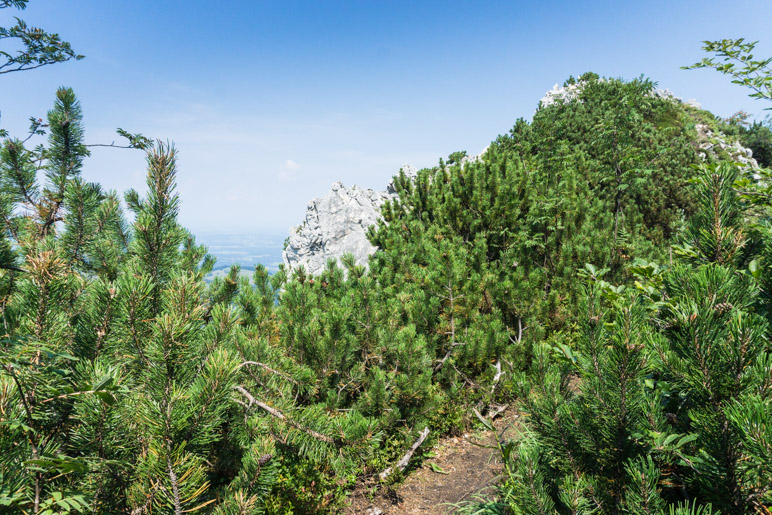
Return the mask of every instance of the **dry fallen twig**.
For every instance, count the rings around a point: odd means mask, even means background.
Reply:
[[[395,468],[404,471],[413,455],[418,448],[426,439],[430,431],[427,426],[420,434],[418,439],[414,443],[410,449],[397,463],[395,467],[389,467],[379,474],[379,478],[383,481],[387,478],[394,472]]]

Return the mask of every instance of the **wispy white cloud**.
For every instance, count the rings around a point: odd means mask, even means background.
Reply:
[[[284,168],[279,173],[278,177],[281,182],[293,182],[297,181],[297,172],[302,166],[289,158],[285,163]]]
[[[433,164],[442,152],[419,136],[438,132],[427,127],[383,122],[390,114],[364,109],[353,113],[320,110],[312,116],[300,117],[296,114],[279,117],[271,113],[241,109],[187,98],[183,96],[155,109],[138,112],[135,120],[125,123],[127,129],[173,141],[178,149],[178,192],[182,201],[179,222],[193,230],[226,227],[252,230],[257,227],[277,229],[297,225],[303,218],[308,200],[324,195],[331,184],[337,181],[382,190],[402,163],[409,162],[419,167]],[[145,193],[145,161],[143,153],[96,148],[85,169],[84,176],[121,192],[131,187]],[[111,126],[103,123],[89,130],[89,141],[120,141]],[[385,130],[394,126],[400,129],[391,131],[392,136],[383,136]]]

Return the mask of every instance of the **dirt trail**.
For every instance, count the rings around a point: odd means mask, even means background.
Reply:
[[[442,439],[432,450],[436,456],[425,460],[421,467],[411,472],[402,484],[390,488],[384,487],[373,495],[364,488],[357,489],[352,496],[350,507],[346,510],[346,514],[437,514],[452,513],[455,505],[482,495],[489,497],[495,495],[495,487],[500,477],[502,468],[496,443],[497,436],[503,433],[505,439],[514,437],[518,415],[513,412],[507,412],[493,423],[497,431],[470,431],[459,437]]]

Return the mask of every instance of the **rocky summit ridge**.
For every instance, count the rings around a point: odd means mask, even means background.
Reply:
[[[377,223],[381,216],[381,207],[385,202],[398,196],[392,180],[383,191],[361,188],[355,185],[348,187],[339,182],[333,184],[330,191],[323,197],[314,199],[308,204],[304,221],[298,226],[291,228],[283,253],[283,261],[289,273],[302,266],[309,275],[318,275],[325,269],[327,261],[331,259],[339,260],[345,253],[353,254],[357,265],[367,265],[368,259],[377,249],[368,239],[366,234],[369,227]],[[722,134],[713,132],[707,125],[697,124],[695,128],[697,133],[697,149],[703,159],[725,153],[745,168],[752,170],[759,167],[750,150],[737,142],[731,142]],[[572,102],[578,98],[584,83],[580,82],[562,87],[556,84],[540,101],[540,109],[557,102]],[[699,103],[691,99],[684,101],[666,89],[654,89],[654,95],[700,109]],[[480,155],[463,157],[459,162],[460,166],[482,160],[485,150]],[[404,164],[401,169],[408,177],[416,177],[417,169],[409,164]]]

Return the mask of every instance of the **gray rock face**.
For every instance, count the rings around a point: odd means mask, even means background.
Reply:
[[[584,84],[584,81],[566,86],[561,86],[556,83],[551,90],[547,91],[540,101],[541,108],[547,107],[559,101],[568,102],[575,100],[579,95]],[[598,79],[602,81],[604,79]]]
[[[722,133],[716,134],[706,125],[702,124],[696,124],[695,128],[698,135],[698,148],[703,159],[706,159],[708,154],[715,156],[721,151],[728,153],[730,157],[744,168],[753,170],[759,168],[757,161],[753,158],[753,154],[752,150],[743,146],[738,142],[729,142]]]
[[[325,197],[313,199],[308,205],[304,222],[300,225],[290,230],[290,235],[283,253],[283,262],[290,271],[302,266],[313,276],[322,272],[328,259],[333,258],[338,259],[347,253],[354,254],[357,264],[366,265],[368,258],[377,249],[367,240],[366,233],[368,227],[375,224],[380,218],[380,209],[382,204],[394,195],[384,192],[380,192],[355,186],[348,188],[338,181],[332,185],[331,191]]]
[[[410,164],[404,164],[400,170],[408,177],[412,179],[416,177],[418,171],[415,167]],[[389,183],[387,187],[386,192],[390,195],[396,195],[396,191],[393,179]]]

